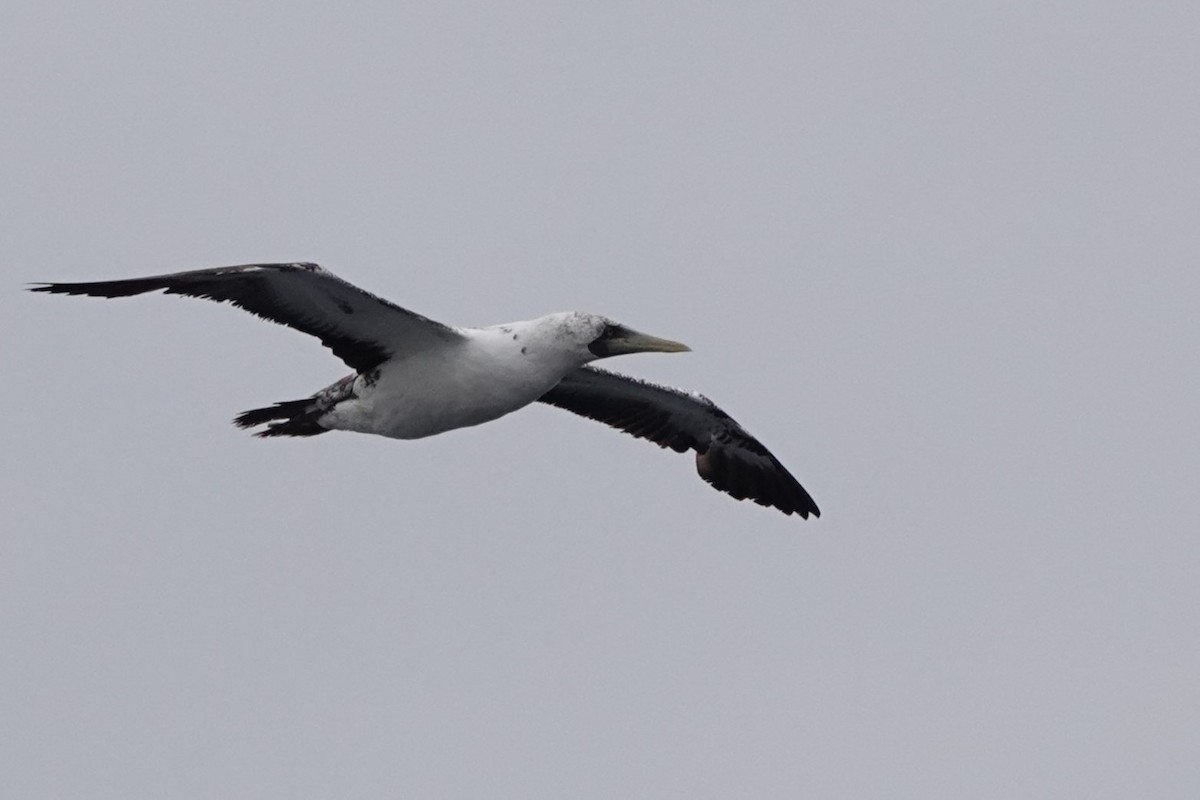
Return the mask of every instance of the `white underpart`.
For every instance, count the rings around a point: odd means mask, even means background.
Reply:
[[[535,402],[569,372],[595,359],[585,344],[593,338],[590,330],[580,330],[581,325],[595,326],[589,315],[555,314],[540,319],[485,328],[459,329],[465,338],[453,344],[423,350],[403,359],[384,362],[375,378],[360,375],[355,384],[357,398],[342,402],[318,421],[328,429],[371,433],[399,439],[415,439],[490,421]]]

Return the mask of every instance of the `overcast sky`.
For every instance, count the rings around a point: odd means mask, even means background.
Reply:
[[[1194,3],[822,3],[54,4],[16,0],[0,10],[0,245],[4,443],[0,546],[0,775],[11,798],[865,798],[1195,797],[1200,785],[1200,489],[1200,225],[1200,13]],[[495,423],[410,443],[343,433],[305,440],[256,440],[228,424],[235,412],[315,392],[346,371],[317,341],[219,305],[155,296],[109,301],[26,294],[25,281],[106,279],[225,264],[308,259],[400,304],[450,324],[489,324],[579,308],[691,345],[694,353],[616,358],[606,366],[708,394],[768,445],[814,495],[824,516],[807,522],[712,492],[686,458],[549,407],[529,408]]]

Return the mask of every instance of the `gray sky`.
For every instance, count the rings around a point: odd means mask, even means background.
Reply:
[[[5,442],[0,571],[0,766],[9,796],[62,798],[609,797],[1194,797],[1200,782],[1200,539],[1197,535],[1200,141],[1200,14],[1193,3],[463,4],[115,4],[55,5],[16,1],[0,11],[0,194]],[[591,310],[693,346],[692,355],[615,358],[609,367],[705,392],[761,438],[813,493],[825,516],[807,523],[716,494],[696,477],[690,460],[548,407],[415,443],[341,433],[300,441],[257,441],[228,424],[236,411],[309,394],[345,371],[316,341],[222,306],[155,296],[112,302],[25,294],[23,281],[104,279],[252,260],[315,260],[361,286],[449,324],[487,324],[569,309]]]

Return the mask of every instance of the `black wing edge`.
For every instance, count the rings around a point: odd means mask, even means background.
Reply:
[[[726,413],[705,397],[591,367],[583,367],[565,377],[563,381],[541,397],[539,401],[606,424],[624,432],[678,452],[695,450],[697,472],[708,484],[738,500],[749,499],[760,505],[773,507],[787,515],[796,514],[805,519],[820,516],[820,510],[811,496],[772,453]]]
[[[348,336],[327,321],[294,311],[275,293],[270,284],[270,275],[282,272],[309,272],[337,281],[342,280],[310,261],[278,264],[251,264],[189,271],[146,277],[93,282],[61,283],[44,283],[28,288],[32,292],[112,298],[132,296],[158,290],[173,294],[230,303],[260,317],[316,337],[350,367],[361,373],[371,370],[390,357],[389,351],[381,344]]]

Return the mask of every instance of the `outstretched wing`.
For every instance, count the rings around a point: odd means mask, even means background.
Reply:
[[[748,498],[761,505],[774,507],[787,514],[820,516],[820,511],[806,490],[769,451],[734,420],[704,396],[650,383],[591,367],[581,367],[568,375],[554,388],[541,397],[540,401],[607,424],[628,433],[680,452],[695,450],[697,470],[701,477],[715,488],[740,500]]]
[[[229,302],[252,313],[316,337],[358,373],[368,371],[389,358],[462,339],[458,331],[407,310],[363,290],[312,263],[283,264],[255,264],[189,271],[141,278],[83,283],[49,283],[32,288],[35,292],[106,297],[124,297],[155,291]]]

